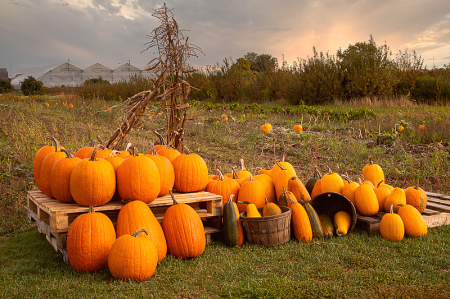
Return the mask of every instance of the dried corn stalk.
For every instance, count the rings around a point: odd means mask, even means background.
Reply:
[[[201,52],[200,48],[194,45],[188,43],[188,38],[184,37],[175,20],[171,9],[168,9],[165,4],[161,7],[154,10],[153,16],[159,19],[161,25],[153,30],[148,37],[151,40],[145,45],[149,45],[144,51],[154,48],[158,49],[158,57],[149,62],[148,67],[145,71],[152,73],[153,77],[152,81],[153,85],[151,90],[141,92],[129,98],[123,103],[119,105],[123,110],[123,114],[119,120],[121,124],[110,138],[106,146],[111,149],[120,149],[121,146],[126,136],[133,127],[139,128],[142,124],[142,117],[149,103],[160,104],[161,112],[152,118],[165,114],[167,121],[167,144],[171,144],[182,153],[184,149],[183,139],[186,117],[186,113],[189,106],[187,102],[187,98],[192,88],[189,83],[184,80],[186,74],[196,71],[187,67],[186,60],[192,56],[197,57],[197,52]]]

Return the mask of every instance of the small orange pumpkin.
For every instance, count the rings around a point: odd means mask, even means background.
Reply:
[[[58,160],[54,164],[51,171],[51,191],[54,197],[58,200],[62,202],[75,202],[71,194],[70,187],[70,178],[73,169],[77,163],[81,161],[81,158],[71,156],[70,152],[64,149],[61,150],[66,154],[66,157]]]
[[[208,182],[208,169],[206,163],[201,156],[191,152],[185,147],[185,153],[178,156],[172,162],[175,174],[175,189],[181,192],[193,192],[203,190],[207,186]]]

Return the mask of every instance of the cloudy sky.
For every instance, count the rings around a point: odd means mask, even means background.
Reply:
[[[298,59],[313,55],[312,49],[333,54],[340,48],[344,50],[352,43],[367,41],[372,34],[377,46],[387,44],[395,55],[399,50],[411,52],[415,50],[424,60],[424,65],[441,67],[445,64],[450,64],[450,0],[281,0],[277,1],[259,0],[236,1],[232,0],[166,0],[166,5],[171,8],[181,29],[190,30],[184,33],[192,44],[199,46],[204,53],[190,59],[189,64],[198,67],[220,63],[225,58],[237,59],[249,52],[270,54],[281,62],[283,56],[289,65]],[[0,68],[6,68],[13,74],[24,69],[52,64],[61,64],[69,61],[76,66],[88,66],[97,62],[110,67],[129,62],[137,66],[143,66],[155,57],[152,51],[141,52],[146,48],[147,36],[160,23],[152,15],[154,9],[160,6],[165,2],[153,0],[0,0]]]

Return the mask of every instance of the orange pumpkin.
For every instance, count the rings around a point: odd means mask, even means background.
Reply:
[[[405,190],[406,202],[408,204],[414,206],[421,214],[425,210],[427,203],[427,196],[424,190],[418,186],[418,183],[417,186],[413,187],[409,187]]]
[[[224,209],[225,203],[226,205],[225,199],[229,199],[232,195],[237,199],[240,188],[240,187],[239,183],[234,180],[229,179],[225,179],[222,173],[217,169],[215,169],[214,172],[218,173],[219,177],[218,181],[213,180],[208,183],[206,187],[206,191],[214,194],[221,195],[223,199],[222,202],[222,206]]]
[[[71,194],[70,187],[70,178],[73,169],[77,163],[81,161],[81,159],[77,157],[72,157],[68,150],[62,149],[62,150],[66,155],[66,157],[58,160],[54,164],[51,171],[51,191],[54,197],[58,200],[62,202],[75,202]]]
[[[90,159],[84,159],[77,163],[73,169],[70,179],[70,189],[74,200],[79,204],[83,206],[100,206],[110,201],[115,193],[116,185],[116,178],[113,166],[107,161],[103,159],[96,159],[96,154],[100,145],[97,145],[94,150]]]
[[[116,239],[116,235],[114,226],[109,218],[105,214],[95,212],[93,207],[89,207],[89,212],[78,216],[70,225],[67,236],[67,252],[70,264],[77,272],[87,272],[91,273],[108,267],[108,258],[111,247]]]
[[[357,182],[351,181],[347,176],[343,177],[348,181],[348,183],[344,185],[344,186],[341,191],[341,194],[348,198],[353,204],[355,206],[356,206],[355,195],[355,190],[360,186]]]
[[[123,206],[118,215],[117,222],[117,238],[123,235],[130,234],[140,228],[147,230],[148,234],[141,233],[141,236],[149,238],[156,247],[157,250],[158,262],[162,261],[165,257],[167,253],[167,245],[164,233],[160,224],[147,204],[138,200],[130,202]]]
[[[277,199],[278,199],[283,191],[283,188],[288,188],[288,183],[291,178],[296,176],[292,171],[286,168],[279,162],[277,162],[277,166],[281,169],[277,173],[274,180],[275,190]]]
[[[294,176],[295,177],[291,177],[288,181],[288,186],[287,190],[292,192],[299,202],[301,200],[307,203],[309,203],[311,199],[309,192],[307,190],[303,184],[300,180],[300,179]]]
[[[263,185],[258,181],[254,180],[252,176],[250,176],[250,179],[241,186],[238,196],[238,201],[244,201],[249,202],[253,204],[258,208],[264,207],[265,203],[265,189]],[[240,213],[246,212],[246,204],[242,204],[238,203],[237,205]]]
[[[384,205],[387,198],[391,193],[391,191],[387,188],[382,185],[381,186],[382,182],[381,181],[375,189],[374,187],[374,191],[377,197],[377,198],[379,205],[379,211],[385,211],[385,205]]]
[[[161,181],[159,171],[155,163],[148,157],[143,155],[141,156],[137,155],[138,151],[134,146],[133,151],[133,156],[124,160],[117,169],[117,185],[120,197],[123,199],[132,200],[139,200],[145,203],[150,203],[156,199],[161,189]]]
[[[383,171],[381,167],[377,164],[373,164],[372,157],[369,156],[369,164],[368,164],[363,168],[362,173],[365,179],[369,181],[375,186],[380,182],[385,180],[384,172]]]
[[[206,239],[203,224],[197,212],[190,206],[186,204],[179,204],[174,197],[172,191],[169,191],[173,201],[173,205],[166,210],[163,220],[162,226],[167,242],[168,252],[176,258],[180,258],[184,259],[198,257],[203,253],[206,245]]]
[[[356,207],[361,215],[366,216],[371,216],[377,214],[379,211],[379,206],[378,202],[377,197],[374,191],[368,184],[363,184],[356,188],[355,193],[355,197]]]
[[[176,158],[182,154],[177,150],[173,148],[169,145],[168,144],[165,148],[158,151],[158,155],[164,156],[165,157],[171,162],[173,162],[175,158]]]
[[[52,192],[51,184],[52,180],[51,172],[54,164],[60,159],[64,158],[66,155],[62,150],[58,142],[56,141],[55,152],[48,154],[42,162],[39,178],[40,184],[40,190],[46,195],[51,198],[55,197]]]
[[[160,180],[161,184],[160,191],[158,197],[168,194],[170,189],[174,188],[175,179],[175,175],[174,168],[171,162],[165,157],[158,154],[156,148],[152,145],[152,150],[150,154],[144,155],[151,159],[156,165],[158,169],[160,176]]]
[[[397,213],[399,209],[399,205],[406,205],[406,197],[405,192],[403,189],[399,188],[394,188],[393,190],[386,199],[384,205],[384,211],[389,211],[391,205],[393,205],[393,210],[396,214]]]
[[[144,281],[153,276],[157,266],[158,260],[158,254],[155,245],[147,238],[140,236],[142,231],[148,235],[148,231],[144,229],[140,229],[131,235],[129,234],[123,235],[116,240],[111,247],[108,259],[108,267],[113,277],[124,280]]]
[[[99,159],[104,158],[112,153],[112,150],[107,149],[102,145],[99,146],[103,149],[98,148],[100,149],[97,150],[96,158]],[[85,158],[90,158],[92,156],[93,150],[93,149],[86,154]]]
[[[194,192],[202,190],[207,186],[208,182],[208,171],[206,163],[201,156],[190,152],[186,147],[185,150],[186,154],[182,154],[175,158],[172,163],[174,168],[175,174],[175,183],[174,185],[176,190],[187,193],[190,192]]]
[[[56,143],[60,143],[54,138],[52,137],[48,137],[46,138],[51,140],[51,145],[44,146],[39,149],[36,154],[34,158],[33,167],[34,180],[37,188],[41,190],[40,182],[39,180],[42,163],[46,156],[54,152],[57,146]]]
[[[286,153],[287,155],[288,150],[286,150],[283,154],[281,161],[276,161],[275,164],[272,169],[270,175],[273,181],[275,182],[275,180],[276,176],[281,169],[278,163],[280,164],[286,169],[290,170],[293,174],[293,176],[297,176],[296,172],[294,168],[290,163],[285,161]]]
[[[248,178],[251,174],[250,172],[246,170],[244,163],[244,161],[245,160],[241,159],[240,158],[241,170],[237,172],[238,177],[243,178],[243,179]]]
[[[322,192],[330,192],[341,193],[343,186],[344,188],[344,183],[341,176],[339,174],[332,172],[330,168],[328,173],[322,176],[322,180],[321,187]]]
[[[91,142],[90,146],[85,147],[81,148],[75,153],[75,157],[82,159],[86,158],[87,154],[92,150],[94,149],[96,143],[95,140]]]
[[[303,132],[303,128],[302,125],[294,125],[293,130],[295,132]]]
[[[258,175],[252,176],[253,179],[260,182],[264,187],[266,191],[265,192],[267,199],[270,202],[276,203],[277,201],[275,190],[275,186],[273,181],[270,176],[269,176],[265,174],[262,174]],[[251,178],[249,177],[242,181],[242,184],[246,182]]]

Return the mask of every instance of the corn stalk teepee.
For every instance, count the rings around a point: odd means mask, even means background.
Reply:
[[[158,57],[149,62],[146,71],[153,74],[151,90],[143,91],[134,95],[119,105],[123,110],[123,114],[119,120],[121,124],[107,142],[106,147],[110,149],[120,149],[126,136],[133,127],[140,128],[143,124],[143,116],[148,104],[160,104],[160,112],[151,117],[150,120],[165,114],[167,122],[167,143],[183,153],[184,149],[183,138],[188,106],[187,99],[192,88],[190,84],[184,80],[186,75],[195,71],[187,66],[186,61],[192,56],[197,57],[197,52],[201,52],[201,48],[188,43],[188,38],[184,37],[175,19],[171,9],[165,5],[154,10],[153,16],[159,19],[161,24],[147,36],[151,40],[144,45],[149,46],[142,52],[156,48]]]

